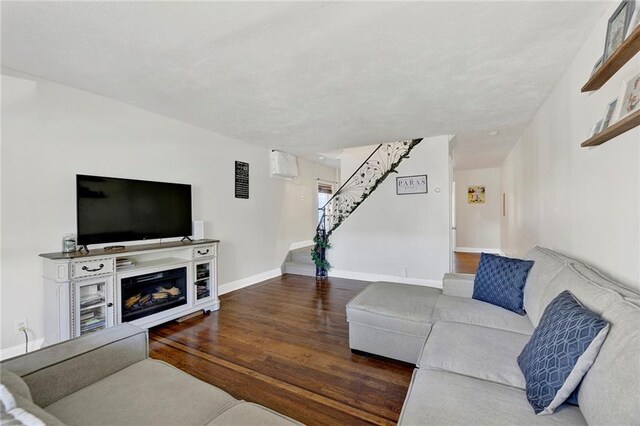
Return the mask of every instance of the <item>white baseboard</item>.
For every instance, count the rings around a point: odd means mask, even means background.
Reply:
[[[0,350],[0,360],[3,360],[17,356],[25,353],[25,344],[22,344],[3,349]],[[41,348],[44,342],[44,338],[36,339],[29,342],[29,352],[36,350]]]
[[[219,285],[219,293],[220,295],[236,290],[282,275],[282,272],[280,268],[278,268],[251,276],[227,283]]]
[[[290,249],[290,251],[306,247],[313,246],[314,244],[312,240],[307,240],[305,241],[295,242],[291,244],[289,251]]]
[[[398,283],[418,285],[439,288],[443,288],[442,280],[436,280],[424,279],[405,277],[386,275],[365,273],[361,272],[331,269],[329,272],[330,277],[342,278],[373,282],[376,281],[385,281]]]
[[[502,252],[498,249],[494,248],[482,248],[462,247],[456,247],[454,251],[456,252],[471,253],[483,253],[481,252],[492,254],[499,254]]]

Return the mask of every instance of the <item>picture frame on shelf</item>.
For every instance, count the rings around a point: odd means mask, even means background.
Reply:
[[[592,76],[600,69],[604,62],[604,55],[601,55],[599,59],[596,62],[593,67],[591,75]]]
[[[616,115],[618,119],[622,119],[631,114],[639,110],[640,110],[640,72],[629,79],[624,81],[622,87],[623,85],[619,98],[619,102],[618,110]]]
[[[640,26],[640,7],[635,7],[632,17],[630,21],[630,24],[627,30],[625,38],[629,37],[630,34],[639,26]]]
[[[623,0],[609,19],[606,33],[604,55],[605,62],[612,54],[623,42],[626,36],[635,7],[635,0]]]
[[[604,118],[602,124],[601,131],[609,127],[609,125],[616,121],[616,117],[615,114],[617,111],[618,98],[613,99],[607,106]]]
[[[597,122],[596,122],[592,128],[590,135],[590,138],[596,135],[600,132],[602,124],[604,119],[601,119]]]

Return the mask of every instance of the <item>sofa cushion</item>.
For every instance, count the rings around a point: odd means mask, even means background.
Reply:
[[[259,405],[242,401],[228,409],[207,424],[210,426],[234,426],[238,425],[249,426],[284,426],[299,425],[301,424],[274,411],[268,409]]]
[[[190,424],[194,425],[205,424],[238,401],[225,392],[193,377],[163,362],[148,359],[134,364],[59,400],[44,408],[68,425],[80,425],[123,424],[130,425],[150,424],[163,425]]]
[[[63,423],[53,415],[45,411],[30,400],[19,395],[15,395],[16,406],[17,407],[10,411],[20,424],[33,425],[39,425],[44,424],[48,426],[63,426]]]
[[[569,290],[580,303],[588,309],[596,314],[600,315],[605,311],[608,306],[622,302],[622,296],[615,290],[590,279],[577,269],[585,270],[578,265],[572,264],[567,264],[563,268],[546,287],[540,299],[546,309],[549,303],[565,290]]]
[[[108,376],[130,365],[147,358],[148,354],[147,331],[129,324],[122,324],[117,326],[52,345],[2,362],[2,368],[7,368],[21,377],[29,387],[33,401],[39,406],[47,406],[68,395]]]
[[[564,291],[553,300],[545,310],[538,326],[518,358],[518,363],[525,377],[527,397],[536,414],[550,414],[571,395],[593,363],[609,330],[609,323],[582,306],[569,291]]]
[[[525,381],[516,359],[529,339],[528,335],[468,324],[438,321],[433,326],[419,361],[418,367],[443,370],[480,379],[524,389]]]
[[[384,282],[375,282],[368,286],[348,303],[346,307],[348,321],[373,327],[410,335],[426,337],[429,333],[433,319],[433,311],[437,301],[441,294],[441,290],[434,288],[422,286]]]
[[[559,424],[586,425],[585,420],[578,407],[566,405],[559,408],[553,416],[536,416],[527,401],[525,391],[513,387],[448,372],[428,369],[415,369],[408,395],[401,413],[399,425],[533,425],[555,425]]]
[[[13,395],[17,395],[21,396],[26,399],[32,400],[31,395],[29,388],[25,382],[16,374],[6,368],[0,368],[0,383],[5,386],[9,392]]]
[[[530,335],[533,333],[534,328],[527,315],[522,316],[494,305],[473,299],[442,295],[438,298],[434,312],[434,320],[456,322],[476,325],[520,333]]]
[[[640,307],[626,300],[620,300],[609,305],[602,314],[603,318],[611,324],[609,333],[594,363],[585,376],[580,386],[580,391],[578,397],[580,407],[589,424],[634,425],[640,424]]]
[[[546,287],[565,265],[565,263],[561,257],[556,255],[553,251],[539,247],[533,247],[523,258],[534,261],[534,264],[529,273],[524,290],[524,307],[532,323],[537,326],[544,310],[546,304],[542,305],[540,301],[543,293]]]
[[[523,306],[523,294],[524,288],[529,271],[533,265],[534,261],[529,261],[482,253],[474,282],[473,298],[479,300],[499,306],[521,315],[525,314]]]

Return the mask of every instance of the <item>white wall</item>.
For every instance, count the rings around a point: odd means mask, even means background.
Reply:
[[[483,251],[498,252],[500,245],[500,217],[502,213],[502,198],[500,190],[500,168],[486,168],[484,169],[462,170],[454,170],[454,180],[456,184],[456,243],[456,249],[463,251]],[[468,204],[467,191],[469,186],[485,186],[485,204]]]
[[[507,217],[501,221],[501,248],[508,255],[521,256],[535,244],[550,247],[588,262],[635,288],[640,288],[640,127],[636,128],[598,147],[581,149],[580,143],[587,139],[593,124],[603,116],[607,103],[618,96],[622,80],[640,72],[640,54],[636,56],[597,92],[581,93],[580,88],[587,80],[597,59],[602,53],[608,18],[618,5],[613,2],[569,67],[501,167],[502,190],[507,193]]]
[[[2,348],[20,344],[23,338],[14,335],[13,324],[16,319],[27,318],[35,340],[43,335],[43,289],[40,253],[60,250],[62,235],[76,230],[75,203],[75,174],[79,173],[187,183],[193,187],[193,218],[205,221],[205,237],[220,239],[219,280],[222,288],[226,284],[279,268],[291,243],[313,238],[316,224],[315,178],[335,179],[335,169],[299,160],[301,176],[292,182],[269,177],[269,155],[268,150],[99,96],[39,79],[31,81],[2,75],[2,273],[1,292]],[[250,198],[245,200],[234,198],[234,160],[250,163]],[[3,70],[4,74],[27,78],[9,70]]]
[[[329,275],[365,279],[382,279],[428,285],[440,286],[443,274],[449,271],[450,248],[449,243],[450,213],[449,136],[425,138],[398,167],[398,174],[389,176],[331,236],[332,247],[328,253],[328,259],[333,267]],[[428,194],[396,195],[396,176],[428,174]],[[341,176],[347,179],[372,151],[375,146],[343,150],[341,157]],[[402,268],[406,268],[408,276],[404,276]],[[442,189],[436,194],[435,187]]]

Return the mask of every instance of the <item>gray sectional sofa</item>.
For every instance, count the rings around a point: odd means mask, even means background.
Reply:
[[[610,280],[593,268],[549,249],[535,247],[524,258],[536,261],[528,276],[524,291],[525,316],[472,298],[474,275],[445,274],[442,290],[410,285],[380,282],[369,285],[347,305],[351,348],[411,363],[416,365],[399,423],[405,425],[518,425],[543,424],[640,425],[640,294]],[[526,398],[524,378],[517,363],[517,358],[536,327],[547,304],[564,290],[570,290],[583,305],[611,323],[609,333],[594,363],[582,381],[579,393],[579,406],[564,404],[552,415],[535,415]]]
[[[2,424],[40,424],[31,417],[21,423],[11,419],[14,414],[19,418],[24,410],[47,425],[264,425],[280,426],[300,424],[290,419],[258,405],[237,400],[222,390],[199,380],[163,362],[148,358],[148,339],[147,332],[131,325],[125,324],[71,340],[2,362],[0,366],[0,379],[12,395],[18,409],[2,413]]]

